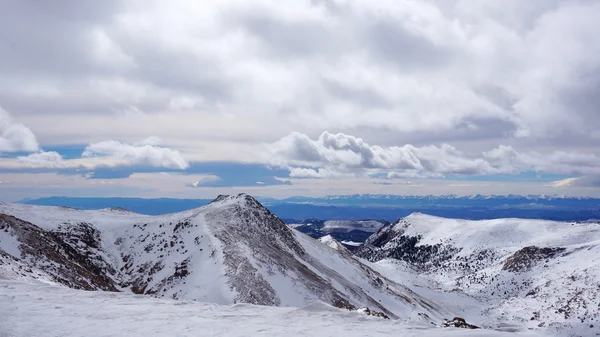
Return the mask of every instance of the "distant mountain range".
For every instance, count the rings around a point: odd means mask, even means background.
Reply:
[[[348,220],[377,219],[392,221],[416,212],[445,217],[469,219],[522,218],[573,221],[583,221],[591,219],[600,219],[600,199],[594,198],[555,196],[526,196],[510,195],[502,196],[496,195],[486,196],[482,195],[460,196],[453,195],[439,196],[411,196],[368,194],[316,197],[293,197],[284,199],[260,198],[257,199],[287,223],[300,223],[305,219],[314,218],[328,220]],[[152,215],[166,214],[195,208],[210,203],[209,199],[172,199],[168,198],[154,199],[132,198],[90,198],[50,197],[40,199],[22,200],[21,203],[37,205],[73,207],[79,209],[98,209],[118,207],[138,213]]]
[[[596,198],[557,196],[533,195],[528,196],[512,195],[469,195],[465,196],[451,195],[433,196],[435,195],[417,196],[374,194],[355,194],[353,195],[339,195],[320,197],[292,197],[280,200],[274,199],[261,199],[265,205],[286,203],[301,204],[324,205],[339,205],[380,206],[405,207],[426,206],[467,207],[494,207],[498,208],[515,206],[528,207],[540,207],[544,206],[574,208],[581,209],[596,208],[600,207],[600,199]]]
[[[211,202],[211,199],[185,199],[163,198],[150,199],[140,198],[119,198],[121,197],[94,198],[64,197],[54,196],[45,198],[20,200],[20,203],[33,205],[70,207],[82,210],[93,210],[111,208],[123,208],[132,212],[149,215],[157,215],[173,213],[187,210],[203,206]]]

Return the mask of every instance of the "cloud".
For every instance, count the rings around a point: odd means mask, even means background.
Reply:
[[[317,140],[312,140],[306,135],[295,132],[268,146],[273,156],[273,162],[281,165],[298,166],[308,166],[308,168],[296,167],[291,168],[291,177],[331,177],[343,173],[362,172],[367,173],[371,170],[375,173],[381,171],[388,172],[388,177],[414,177],[419,176],[423,173],[439,176],[446,174],[486,174],[497,173],[497,169],[481,158],[468,158],[454,147],[446,144],[439,147],[433,145],[419,148],[409,145],[383,147],[366,143],[363,139],[341,133],[335,134],[323,132]]]
[[[575,174],[579,175],[600,174],[600,156],[590,153],[585,153],[558,151],[554,151],[550,153],[541,153],[533,151],[524,153],[520,153],[510,146],[499,145],[499,147],[488,152],[483,153],[483,157],[487,159],[491,164],[497,166],[500,171],[507,173],[516,173],[527,170],[531,171],[544,172],[558,174]]]
[[[0,110],[0,152],[29,152],[20,159],[0,157],[0,164],[53,168],[60,163],[42,150],[90,143],[83,158],[62,160],[68,169],[128,166],[129,173],[95,170],[97,176],[123,176],[143,167],[182,170],[192,161],[272,163],[288,166],[291,178],[333,178],[364,177],[394,179],[514,174],[530,171],[569,175],[594,176],[599,174],[600,98],[600,40],[595,32],[600,30],[600,2],[561,0],[533,1],[511,0],[336,1],[326,0],[284,2],[267,0],[210,2],[178,0],[169,3],[122,0],[83,2],[70,0],[36,7],[22,1],[6,2],[0,12],[0,45],[0,104],[13,113],[16,123]],[[238,178],[238,171],[225,176],[214,170],[225,181],[248,185],[260,180],[271,185],[276,178],[266,175]],[[271,144],[264,154],[263,143]]]
[[[32,152],[38,150],[39,146],[35,136],[31,130],[22,124],[13,123],[10,116],[7,111],[3,110],[0,106],[0,152]]]
[[[319,168],[315,169],[311,168],[291,167],[289,177],[295,179],[318,178],[338,178],[352,176],[352,174],[335,171],[325,168]]]
[[[193,145],[219,137],[234,139],[238,143],[271,141],[294,130],[312,134],[324,129],[359,135],[375,144],[410,143],[420,146],[432,141],[459,146],[453,141],[481,139],[492,144],[507,137],[528,145],[544,142],[560,145],[568,135],[568,142],[582,146],[600,138],[597,114],[600,59],[600,42],[592,32],[600,30],[600,4],[592,1],[505,1],[483,0],[473,4],[463,1],[303,1],[292,4],[262,0],[247,2],[227,0],[214,3],[178,0],[173,4],[113,0],[97,4],[75,4],[70,0],[49,11],[19,2],[8,3],[0,15],[0,36],[4,41],[0,102],[23,115],[41,139],[84,144],[100,139],[123,139],[131,143],[149,133],[174,141],[176,145]],[[52,121],[77,117],[78,127],[68,131]],[[133,116],[113,113],[130,107],[144,113]],[[248,125],[251,119],[260,119],[263,123]],[[131,121],[142,125],[138,128],[129,128]],[[53,36],[64,37],[50,45]],[[86,13],[73,17],[63,13]],[[219,119],[215,115],[232,117]]]
[[[162,143],[162,139],[158,137],[154,136],[149,136],[151,137],[146,138],[139,142],[134,143],[134,146],[141,146],[145,145],[156,146],[160,145]]]
[[[586,176],[570,178],[565,179],[552,182],[550,185],[557,188],[568,188],[575,187],[592,188],[596,188],[600,187],[600,175],[589,175],[591,176]]]
[[[221,181],[221,178],[217,176],[213,175],[208,175],[210,176],[204,176],[200,179],[194,182],[189,186],[192,187],[196,188],[200,187],[209,186],[213,185],[218,182]]]
[[[131,165],[146,165],[154,167],[160,167],[176,169],[185,169],[189,167],[188,163],[177,150],[149,145],[132,145],[112,140],[89,144],[83,152],[82,157],[86,158],[93,157],[108,157],[125,161]]]
[[[66,167],[65,161],[64,161],[62,156],[58,152],[52,151],[47,152],[43,151],[33,153],[26,156],[21,156],[17,157],[18,161],[25,164],[27,167],[46,168],[62,168]]]
[[[554,174],[574,174],[579,175],[600,174],[600,156],[587,153],[556,151],[549,153],[528,152],[520,153],[510,146],[501,145],[495,149],[475,155],[467,155],[456,148],[447,144],[416,147],[409,144],[400,146],[381,146],[368,144],[363,139],[342,133],[334,134],[323,132],[316,141],[306,135],[294,132],[267,146],[271,153],[273,163],[290,166],[291,178],[328,178],[352,175],[363,176],[381,176],[382,174],[388,178],[440,178],[450,175],[485,175],[516,174],[533,171]]]

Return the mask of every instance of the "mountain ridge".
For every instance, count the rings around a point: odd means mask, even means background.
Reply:
[[[480,302],[480,316],[502,318],[533,329],[546,328],[559,334],[579,335],[581,329],[590,333],[600,316],[600,223],[563,222],[519,219],[472,220],[448,219],[417,213],[413,213],[380,230],[364,242],[355,254],[375,263],[381,272],[392,278],[414,279],[415,284],[429,280],[428,286],[449,293],[459,290]]]
[[[582,221],[600,218],[600,199],[582,197],[550,196],[518,196],[514,195],[500,196],[413,196],[391,195],[349,195],[351,196],[309,197],[293,197],[284,199],[258,198],[269,209],[287,222],[296,223],[305,219],[314,218],[326,220],[349,220],[376,219],[391,221],[415,211],[450,218],[485,219],[514,217],[569,221],[573,220]],[[152,215],[168,214],[196,208],[211,203],[210,199],[147,199],[125,198],[45,198],[26,201],[27,204],[67,206],[83,209],[97,209],[115,207],[122,207],[134,212]]]
[[[36,227],[38,245],[46,236],[53,237],[63,233],[62,242],[66,242],[82,256],[90,256],[88,249],[94,248],[92,256],[98,256],[86,271],[74,276],[90,282],[90,277],[106,276],[118,290],[169,298],[199,300],[223,304],[240,303],[301,307],[318,300],[340,307],[370,307],[394,317],[409,317],[421,312],[435,320],[452,314],[453,309],[440,305],[385,277],[353,256],[340,253],[290,228],[252,197],[245,194],[234,196],[219,196],[206,206],[179,213],[157,216],[148,216],[111,209],[88,211],[4,203],[0,205],[0,212]],[[46,267],[46,258],[21,249],[22,256],[14,257],[50,276],[52,281],[72,286],[72,280],[61,273],[61,262],[55,269]],[[4,221],[5,230],[22,245],[21,236],[15,235],[16,227],[12,222]],[[93,273],[94,268],[102,265],[101,272]],[[4,235],[0,241],[3,249],[6,241]],[[46,252],[54,250],[45,247]]]

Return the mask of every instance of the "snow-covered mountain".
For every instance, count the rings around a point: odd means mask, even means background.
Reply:
[[[600,224],[592,222],[576,223],[515,219],[503,219],[476,221],[448,219],[418,214],[413,214],[377,232],[358,249],[357,255],[374,262],[377,269],[392,279],[400,279],[415,289],[435,289],[439,292],[463,293],[479,301],[478,307],[471,312],[471,316],[478,316],[489,321],[507,322],[531,328],[583,336],[594,336],[600,333]]]
[[[119,209],[84,211],[61,207],[47,207],[5,203],[0,204],[0,269],[0,278],[36,278],[87,290],[125,291],[165,298],[206,301],[221,304],[246,303],[265,305],[302,307],[319,300],[339,307],[369,307],[393,317],[425,317],[434,323],[461,313],[450,305],[440,304],[414,292],[400,283],[391,281],[350,253],[333,249],[287,226],[250,196],[242,194],[237,196],[220,196],[207,206],[184,212],[160,216],[146,216]]]
[[[540,329],[546,334],[593,336],[597,334],[600,309],[600,224],[592,222],[575,223],[514,219],[475,221],[438,218],[421,214],[414,214],[377,230],[357,251],[358,257],[352,254],[343,243],[328,235],[316,240],[286,225],[252,197],[243,194],[235,196],[221,196],[206,206],[184,212],[158,216],[141,215],[117,208],[84,211],[63,207],[48,207],[6,203],[0,203],[0,283],[18,290],[31,279],[78,289],[142,294],[165,299],[188,300],[228,305],[240,303],[302,308],[320,303],[345,308],[368,307],[404,321],[440,324],[444,318],[460,316],[477,325],[500,330]],[[19,300],[10,295],[5,295],[10,304]]]

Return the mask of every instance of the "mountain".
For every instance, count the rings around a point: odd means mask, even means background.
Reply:
[[[74,289],[119,293],[118,297],[135,294],[171,300],[208,302],[223,305],[240,303],[325,310],[331,306],[354,310],[365,307],[401,321],[438,326],[446,317],[450,325],[460,325],[463,317],[472,324],[486,328],[513,331],[527,329],[541,330],[545,335],[592,336],[600,318],[600,225],[596,222],[563,222],[515,219],[503,219],[476,221],[440,218],[416,213],[384,226],[371,222],[323,222],[322,228],[335,228],[348,232],[359,226],[374,232],[353,255],[344,243],[329,235],[316,240],[288,226],[251,196],[242,194],[234,196],[220,196],[207,205],[183,212],[157,216],[142,215],[119,208],[93,210],[0,203],[0,291],[7,287],[16,291],[33,281],[63,285]],[[15,304],[14,295],[7,295],[1,300]],[[0,313],[0,317],[12,317],[10,312]]]
[[[295,223],[288,223],[288,226],[317,239],[326,236],[330,236],[340,241],[351,250],[353,250],[375,232],[390,222],[385,221],[369,220],[329,220],[308,219]]]
[[[134,198],[90,198],[68,197],[61,197],[56,196],[44,198],[20,200],[20,203],[33,205],[52,206],[62,206],[85,210],[92,210],[110,208],[123,208],[138,213],[152,215],[158,215],[179,212],[203,206],[211,202],[209,199],[183,199],[161,198],[154,199]]]
[[[378,194],[355,194],[353,195],[332,195],[321,197],[292,197],[276,201],[272,199],[266,204],[270,205],[270,202],[279,203],[289,203],[323,205],[359,205],[363,206],[374,205],[430,206],[434,205],[445,206],[465,206],[465,204],[475,207],[526,206],[524,205],[537,206],[546,206],[583,209],[592,209],[600,207],[600,199],[588,197],[579,197],[532,195],[525,196],[517,195],[465,195],[461,196],[457,195],[400,195]]]
[[[553,196],[483,195],[472,195],[466,196],[448,195],[436,196],[430,195],[422,196],[371,194],[357,194],[353,195],[339,195],[320,197],[292,197],[277,201],[269,200],[266,205],[275,213],[285,218],[303,219],[311,218],[342,220],[371,218],[392,220],[418,212],[444,217],[468,219],[520,218],[541,219],[564,221],[582,221],[592,219],[600,219],[600,199],[596,198]]]
[[[184,212],[158,216],[147,216],[116,208],[86,211],[62,207],[47,207],[5,203],[0,203],[0,278],[20,279],[27,278],[62,284],[76,289],[131,292],[165,298],[211,302],[221,304],[246,303],[263,305],[303,307],[315,301],[322,301],[331,305],[347,308],[369,307],[395,318],[413,318],[440,323],[442,318],[462,314],[451,303],[437,302],[419,294],[398,282],[390,281],[363,261],[344,251],[335,250],[287,226],[251,196],[241,194],[236,196],[220,196],[208,205]]]
[[[375,268],[392,279],[401,279],[409,286],[427,288],[449,293],[462,292],[479,301],[477,312],[470,315],[511,322],[527,327],[547,329],[556,333],[589,336],[595,335],[600,317],[600,224],[596,222],[562,222],[516,219],[503,219],[476,221],[447,219],[421,214],[412,214],[380,230],[364,242],[355,254],[376,263]]]
[[[351,195],[316,197],[294,197],[283,199],[259,198],[272,212],[289,223],[298,223],[300,219],[350,220],[377,219],[392,221],[415,212],[420,212],[443,217],[473,219],[512,218],[528,218],[567,221],[581,221],[591,219],[600,219],[600,199],[557,196],[522,196],[512,195],[500,196],[496,195],[486,196],[481,195],[463,196],[450,195],[444,196],[415,196],[363,194]],[[64,206],[82,209],[98,209],[116,207],[122,207],[138,213],[153,215],[165,214],[192,209],[209,203],[211,200],[199,199],[165,199],[115,198],[85,198],[52,197],[48,198],[21,200],[22,203],[38,205],[57,206]]]

